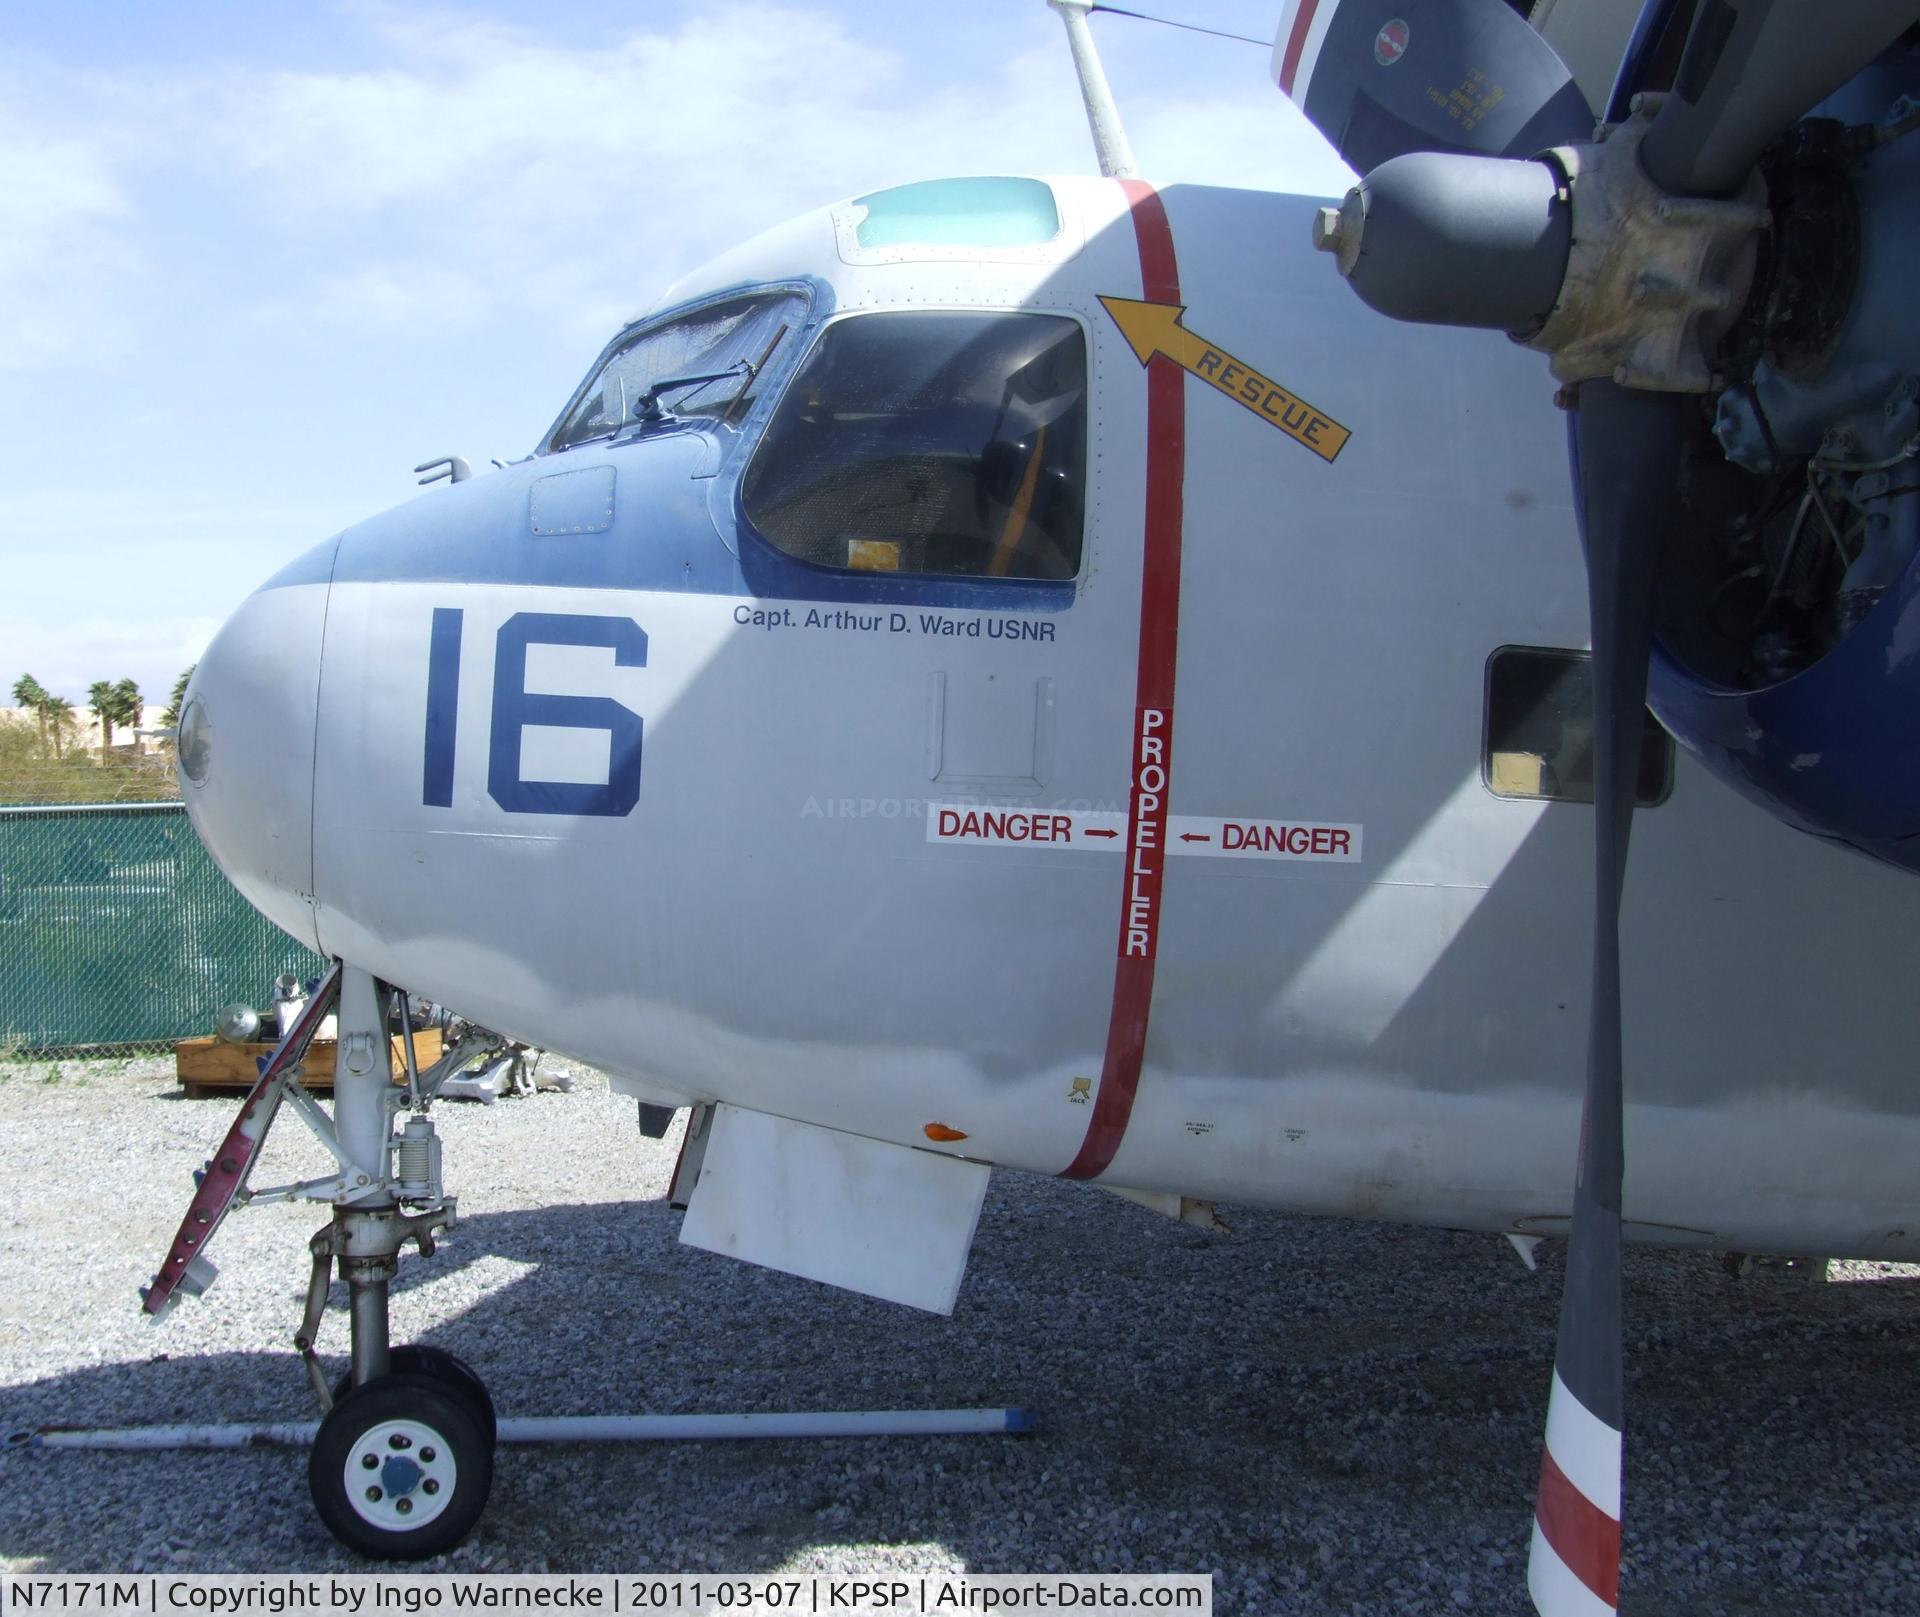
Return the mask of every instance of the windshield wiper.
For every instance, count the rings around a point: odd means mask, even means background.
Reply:
[[[736,398],[744,394],[762,367],[742,358],[722,371],[665,378],[653,383],[640,398],[632,416],[626,416],[624,409],[625,382],[621,382],[623,406],[621,419],[614,425],[600,432],[568,440],[555,446],[556,451],[616,438],[632,429],[653,425],[675,418],[659,401],[661,394],[681,388],[738,378],[743,384]]]
[[[757,374],[757,368],[744,358],[724,370],[713,373],[688,375],[666,378],[652,384],[640,398],[635,415],[628,424],[653,424],[669,418],[670,413],[661,406],[658,398],[663,393],[698,384],[706,384],[737,377],[749,385]]]
[[[788,334],[792,327],[783,323],[775,332],[752,369],[752,375],[756,376],[764,371],[773,354]],[[724,424],[734,425],[741,405],[750,395],[751,376],[748,384],[737,391],[720,418]]]

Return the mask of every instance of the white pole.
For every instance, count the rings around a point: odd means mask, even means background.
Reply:
[[[1032,1413],[1022,1409],[847,1411],[840,1412],[595,1416],[506,1419],[499,1422],[499,1439],[509,1442],[557,1442],[945,1435],[1023,1432],[1033,1429]]]
[[[301,1447],[310,1445],[318,1428],[318,1421],[219,1425],[169,1425],[85,1430],[37,1429],[8,1433],[6,1448],[31,1448],[136,1451],[175,1449],[230,1449],[256,1446]]]
[[[1048,4],[1062,16],[1078,76],[1095,150],[1103,176],[1134,179],[1140,176],[1092,36],[1088,18],[1094,0],[1048,0]]]
[[[1032,1411],[1018,1408],[980,1409],[664,1415],[619,1415],[515,1418],[498,1421],[497,1438],[502,1443],[669,1441],[992,1434],[1031,1432],[1036,1424]],[[126,1451],[235,1449],[254,1446],[305,1447],[313,1443],[318,1421],[246,1424],[166,1425],[107,1429],[33,1429],[7,1434],[5,1447]]]

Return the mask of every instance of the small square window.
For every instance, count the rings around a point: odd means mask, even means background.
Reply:
[[[1482,766],[1483,781],[1496,796],[1519,799],[1594,802],[1592,658],[1588,651],[1508,646],[1496,650],[1488,660]],[[1644,716],[1636,796],[1638,806],[1658,806],[1672,793],[1673,742],[1649,711]]]

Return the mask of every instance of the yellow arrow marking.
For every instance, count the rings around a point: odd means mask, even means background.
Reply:
[[[1192,374],[1331,463],[1351,436],[1349,430],[1280,384],[1192,332],[1181,323],[1185,306],[1103,296],[1099,298],[1144,367],[1156,353],[1165,355]]]

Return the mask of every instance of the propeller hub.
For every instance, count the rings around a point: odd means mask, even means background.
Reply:
[[[1313,226],[1315,247],[1335,255],[1340,272],[1364,302],[1395,319],[1508,331],[1524,336],[1539,329],[1554,307],[1567,267],[1571,219],[1556,171],[1539,161],[1436,152],[1413,152],[1394,157],[1367,174],[1337,208],[1321,208]]]
[[[1663,98],[1637,96],[1631,117],[1597,142],[1553,149],[1543,159],[1559,171],[1571,203],[1572,238],[1564,280],[1550,317],[1529,344],[1549,354],[1553,374],[1564,383],[1607,377],[1620,384],[1660,392],[1710,392],[1720,385],[1709,355],[1746,300],[1753,281],[1759,233],[1771,223],[1764,178],[1755,169],[1734,198],[1720,199],[1673,197],[1648,175],[1640,152]]]

